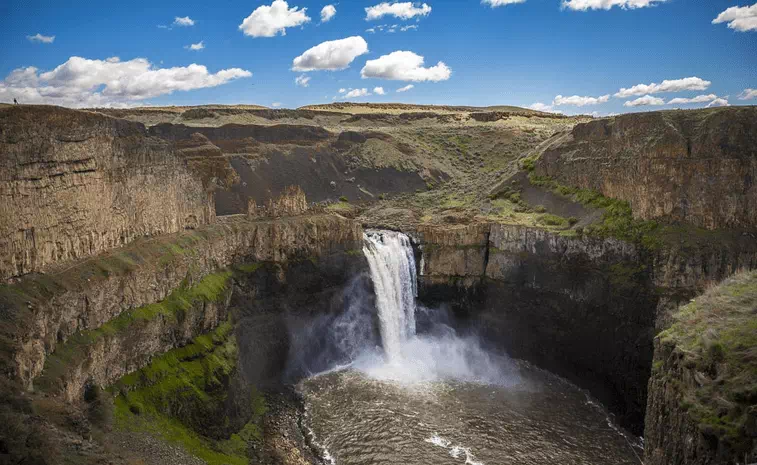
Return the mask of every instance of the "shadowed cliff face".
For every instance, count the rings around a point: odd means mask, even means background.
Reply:
[[[320,127],[304,125],[251,125],[229,124],[218,127],[194,127],[164,123],[149,128],[149,133],[175,143],[191,167],[202,173],[204,179],[213,179],[224,188],[215,193],[215,207],[218,215],[245,213],[250,200],[261,205],[281,194],[289,185],[299,185],[310,202],[318,202],[345,197],[351,201],[374,201],[381,195],[425,189],[426,185],[421,166],[412,163],[412,149],[397,142],[387,133],[346,131],[336,135]],[[389,154],[398,159],[408,158],[401,167],[383,165],[379,160]],[[431,179],[436,180],[446,177],[440,171],[431,171],[424,174]]]
[[[687,223],[710,229],[723,228],[756,229],[757,223],[757,106],[708,110],[656,112],[624,115],[577,125],[569,137],[548,148],[536,164],[536,173],[541,176],[549,176],[567,185],[597,190],[605,196],[628,201],[637,219],[661,219]]]
[[[564,238],[556,234],[524,227],[493,224],[445,229],[421,229],[423,264],[420,283],[420,297],[424,302],[437,303],[439,299],[451,302],[458,315],[479,329],[491,346],[560,374],[589,389],[615,413],[624,425],[641,435],[646,404],[646,384],[652,357],[652,343],[656,298],[639,250],[630,244],[614,240]]]
[[[148,136],[143,125],[92,113],[45,106],[31,107],[9,107],[0,109],[0,279],[42,270],[49,265],[86,257],[111,248],[125,245],[142,236],[172,233],[211,222],[215,214],[202,184],[176,155],[171,145],[158,138]]]
[[[179,140],[188,139],[193,133],[199,133],[211,140],[216,141],[228,152],[232,152],[239,147],[243,147],[243,143],[273,143],[282,144],[286,143],[311,144],[326,140],[330,137],[330,133],[322,128],[311,126],[281,125],[268,126],[229,124],[219,127],[189,127],[181,124],[177,125],[165,123],[154,126],[149,129],[149,134],[170,140]]]
[[[421,300],[430,305],[448,303],[467,324],[479,327],[492,346],[562,375],[588,389],[618,416],[622,424],[638,434],[642,434],[647,403],[647,384],[652,365],[654,335],[669,324],[671,311],[700,293],[710,284],[723,279],[740,268],[757,268],[757,246],[750,237],[738,237],[702,248],[689,246],[685,241],[669,243],[657,250],[645,250],[642,246],[611,238],[566,237],[556,233],[521,226],[481,223],[461,226],[419,226],[418,231],[422,260],[419,279]]]

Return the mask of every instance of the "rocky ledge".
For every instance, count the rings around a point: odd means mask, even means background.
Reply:
[[[646,419],[645,462],[650,465],[703,464],[747,464],[757,460],[757,312],[757,272],[752,271],[737,274],[693,300],[674,316],[674,324],[655,338],[655,356],[649,387],[649,399]]]

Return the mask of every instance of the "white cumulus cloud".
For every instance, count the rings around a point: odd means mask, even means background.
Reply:
[[[55,39],[54,35],[50,36],[46,36],[39,33],[38,33],[34,35],[29,35],[28,34],[27,39],[32,42],[47,43],[53,43]]]
[[[513,4],[523,3],[527,0],[482,0],[482,3],[490,5],[493,8],[506,5]]]
[[[563,112],[559,110],[554,109],[553,105],[548,105],[541,102],[537,102],[529,106],[528,108],[533,110],[550,113],[562,114]]]
[[[614,96],[620,98],[627,98],[633,96],[637,96],[665,92],[696,91],[706,90],[712,83],[697,77],[687,77],[687,78],[672,80],[665,80],[661,83],[641,84],[636,85],[630,88],[622,88]]]
[[[366,20],[376,20],[388,15],[396,17],[405,20],[420,16],[426,16],[430,13],[432,9],[428,4],[424,3],[423,4],[410,2],[396,2],[392,3],[384,2],[373,6],[365,8],[366,14]]]
[[[683,104],[700,103],[710,102],[719,98],[714,94],[709,94],[707,95],[701,95],[691,98],[675,98],[668,101],[669,105]]]
[[[281,107],[281,103],[279,102],[275,102],[270,105],[274,108],[278,108]]]
[[[192,64],[184,67],[156,68],[145,58],[136,58],[125,62],[115,57],[104,60],[93,60],[75,56],[69,58],[66,62],[47,72],[41,72],[35,67],[20,68],[13,71],[0,83],[0,101],[7,102],[17,98],[24,103],[41,103],[75,107],[110,106],[128,106],[143,100],[180,91],[185,91],[222,85],[236,79],[253,76],[251,72],[237,68],[224,69],[211,74],[204,65]]]
[[[748,100],[757,98],[757,89],[746,88],[743,93],[739,95],[739,99],[742,100]]]
[[[718,98],[710,102],[707,106],[707,108],[714,107],[726,106],[730,106],[730,105],[727,99],[723,98]]]
[[[373,90],[374,94],[379,95],[385,95],[386,93],[383,87],[375,87]]]
[[[757,31],[757,2],[751,6],[738,7],[738,6],[731,7],[720,13],[712,22],[713,24],[728,23],[728,28],[743,32],[752,31]]]
[[[347,68],[355,58],[368,52],[368,44],[361,36],[354,36],[343,39],[324,42],[309,49],[293,60],[293,65],[292,70],[297,71],[332,70],[339,70]]]
[[[665,105],[665,101],[663,99],[651,96],[652,95],[646,95],[631,101],[626,101],[624,104],[625,107],[650,106],[658,106]]]
[[[320,14],[321,18],[321,22],[324,23],[329,21],[334,17],[336,13],[336,8],[332,5],[330,4],[323,7]]]
[[[310,84],[311,77],[308,76],[303,74],[303,75],[298,76],[295,80],[295,84],[298,86],[305,87],[309,87],[309,82]]]
[[[288,3],[283,0],[274,0],[270,6],[263,5],[254,10],[238,27],[245,35],[255,37],[273,37],[278,34],[282,35],[286,35],[286,28],[299,26],[309,22],[311,18],[307,16],[306,12],[307,8],[289,7]]]
[[[377,78],[393,80],[412,81],[416,82],[423,81],[432,81],[436,82],[449,79],[451,75],[451,69],[444,63],[440,60],[435,66],[429,67],[423,67],[425,58],[409,51],[396,51],[386,55],[384,55],[374,60],[368,60],[361,71],[362,78]]]
[[[402,87],[396,90],[397,93],[401,93],[406,92],[414,88],[415,87],[413,84],[409,84],[409,85]]]
[[[184,47],[189,50],[196,51],[202,50],[205,48],[204,43],[204,41],[200,41],[199,43],[193,44]]]
[[[181,26],[186,27],[195,25],[195,21],[186,15],[185,17],[175,17],[173,24],[179,26]]]
[[[608,102],[610,97],[609,95],[606,95],[598,97],[587,97],[575,95],[573,96],[565,97],[561,95],[557,95],[553,101],[553,106],[559,106],[568,105],[577,106],[581,107],[589,105],[596,105]]]
[[[603,9],[604,10],[608,10],[616,6],[625,9],[634,9],[654,6],[659,3],[662,3],[668,0],[563,0],[562,4],[563,8],[580,11],[595,10]]]
[[[370,96],[371,94],[369,93],[367,88],[363,88],[359,89],[353,89],[346,93],[344,96],[345,99],[353,98],[357,98],[361,97]]]

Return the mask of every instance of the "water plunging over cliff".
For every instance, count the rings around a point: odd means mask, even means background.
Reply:
[[[429,309],[416,305],[417,288],[415,259],[410,238],[400,232],[372,230],[365,233],[363,251],[368,262],[375,295],[375,308],[383,351],[378,353],[374,347],[365,347],[352,365],[374,378],[397,381],[405,384],[450,379],[507,385],[517,381],[517,373],[509,359],[492,355],[483,350],[475,336],[461,336],[447,323],[446,312],[436,309]],[[424,319],[426,331],[416,334],[416,317]]]
[[[415,314],[416,308],[415,299],[417,295],[415,262],[410,239],[402,233],[387,231],[370,231],[364,234],[365,241],[363,251],[368,261],[375,290],[381,337],[387,361],[397,363],[402,360],[402,347],[416,332]]]
[[[349,304],[343,313],[314,327],[317,334],[327,334],[343,355],[333,367],[302,381],[299,387],[305,398],[314,444],[320,445],[327,460],[336,465],[413,464],[468,465],[569,463],[634,465],[637,459],[624,436],[619,434],[601,407],[572,385],[547,373],[513,361],[503,354],[492,354],[483,349],[474,331],[458,331],[444,308],[430,309],[416,303],[416,268],[411,241],[405,234],[388,231],[369,231],[364,236],[363,251],[368,262],[373,294],[357,285],[347,290]],[[381,339],[371,337],[377,328]]]

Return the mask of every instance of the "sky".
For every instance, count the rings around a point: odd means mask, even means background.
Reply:
[[[73,107],[222,104],[253,104],[286,108],[341,101],[490,106],[513,105],[569,114],[609,114],[663,109],[757,104],[757,2],[738,0],[434,0],[423,2],[383,2],[376,0],[161,1],[107,1],[91,2],[71,1],[6,0],[0,3],[0,102],[47,103]]]

